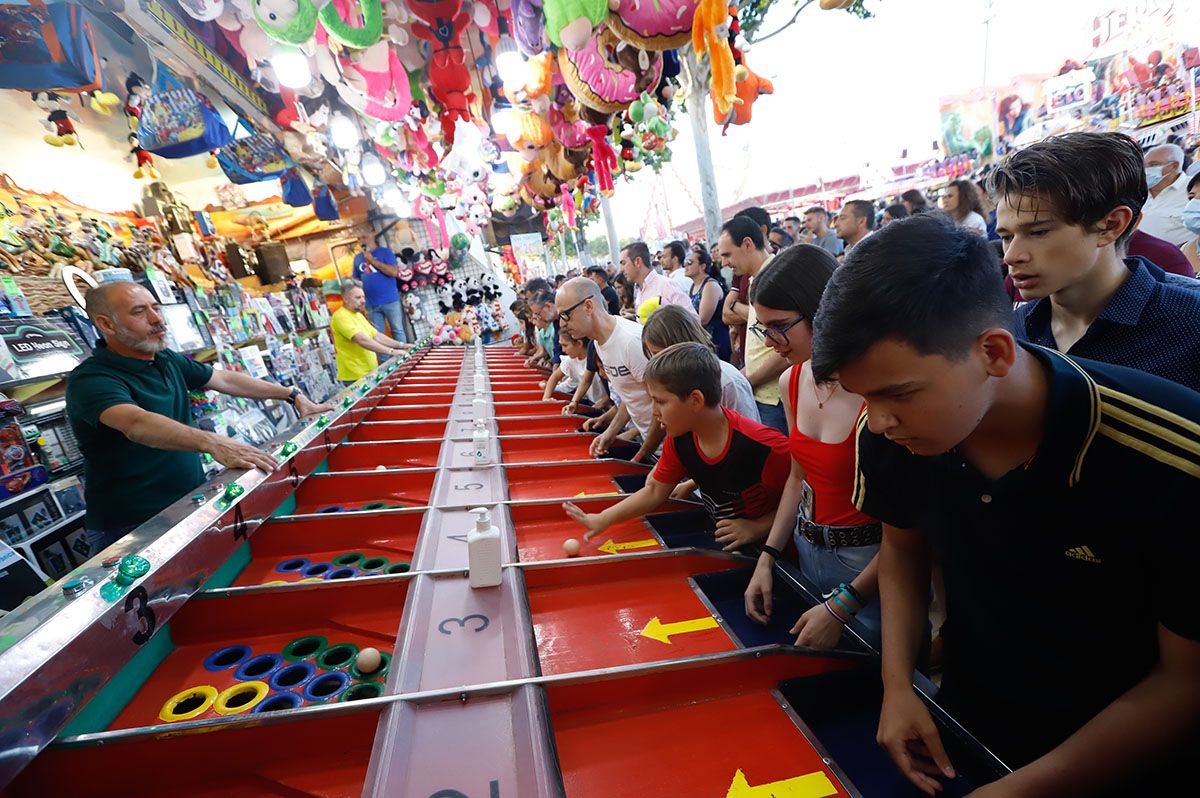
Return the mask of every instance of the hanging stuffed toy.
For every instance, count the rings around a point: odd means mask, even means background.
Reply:
[[[124,108],[124,112],[131,130],[137,130],[140,116],[143,107],[151,92],[150,86],[136,73],[131,73],[125,81],[126,97]]]
[[[577,229],[576,206],[573,189],[565,182],[560,188],[562,195],[561,205],[565,222],[570,229]]]
[[[519,51],[525,56],[530,57],[541,54],[545,48],[545,30],[542,11],[542,0],[511,0],[512,32]]]
[[[421,305],[421,299],[414,293],[405,293],[403,299],[403,303],[409,319],[413,322],[420,321],[425,317]]]
[[[478,127],[471,122],[460,119],[455,121],[455,133],[453,146],[442,160],[440,166],[447,180],[456,180],[466,184],[476,184],[487,178],[488,170],[481,155],[482,135]]]
[[[733,74],[735,66],[728,41],[729,11],[723,0],[700,0],[696,8],[692,30],[692,43],[695,54],[700,56],[707,52],[710,58],[712,75],[711,95],[714,107],[721,116],[728,114],[732,105],[737,101]]]
[[[31,96],[36,105],[48,114],[42,124],[48,132],[43,138],[46,143],[56,147],[73,146],[78,143],[77,134],[72,120],[79,121],[80,117],[69,108],[64,97],[54,92],[33,92]]]
[[[462,9],[462,0],[410,0],[408,10],[421,21],[412,22],[412,32],[418,37],[431,43],[432,49],[428,70],[432,95],[441,105],[439,118],[447,147],[452,147],[454,142],[454,125],[456,120],[470,121],[471,116],[469,106],[475,97],[470,93],[470,76],[460,38],[471,19]]]
[[[745,125],[751,121],[753,105],[761,94],[773,94],[773,85],[771,81],[758,75],[748,68],[744,63],[735,68],[735,89],[739,102],[735,103],[727,114],[722,116],[714,109],[714,120],[723,126],[722,136],[730,125]]]
[[[658,0],[652,3],[641,0],[619,0],[617,6],[607,18],[607,23],[620,39],[643,49],[661,51],[672,50],[683,45],[689,40],[691,27],[698,0]]]
[[[611,196],[614,189],[612,174],[618,165],[616,154],[607,139],[608,127],[600,125],[588,127],[587,133],[592,145],[593,168],[596,176],[596,184],[601,193],[607,196]]]
[[[147,176],[154,180],[160,179],[160,174],[155,167],[153,156],[140,146],[138,137],[136,133],[131,133],[127,138],[130,149],[130,159],[136,163],[136,169],[133,174],[134,179],[141,179]]]
[[[190,17],[201,22],[214,21],[224,13],[225,7],[225,0],[179,0],[179,4]]]
[[[605,21],[609,14],[609,0],[545,0],[543,6],[546,34],[552,43],[568,50],[581,50],[586,46],[596,26]]]

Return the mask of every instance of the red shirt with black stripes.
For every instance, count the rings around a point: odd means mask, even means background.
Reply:
[[[730,518],[759,518],[776,509],[790,471],[789,440],[778,431],[746,418],[722,406],[729,426],[728,438],[722,452],[712,459],[704,456],[692,432],[665,440],[662,455],[651,475],[657,482],[673,485],[687,478],[695,480],[707,509],[715,520]]]

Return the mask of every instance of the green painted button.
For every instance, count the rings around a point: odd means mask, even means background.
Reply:
[[[327,415],[321,415],[317,420],[316,424],[317,428],[322,428],[328,425],[330,420]]]
[[[202,462],[206,465],[210,464],[215,461],[211,454],[206,452],[202,454]]]
[[[147,574],[151,566],[150,562],[146,558],[136,555],[127,555],[121,559],[115,581],[119,584],[127,586]]]
[[[238,483],[235,482],[227,484],[222,497],[224,501],[229,502],[239,497],[245,493],[245,487]]]
[[[293,441],[288,441],[283,446],[281,451],[284,457],[287,457],[295,453],[299,448],[298,444]]]
[[[345,408],[349,408],[353,403],[353,397],[348,396],[343,399],[342,406]]]

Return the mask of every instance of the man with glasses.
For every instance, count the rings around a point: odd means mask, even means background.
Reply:
[[[591,444],[590,453],[595,457],[602,457],[629,421],[633,422],[642,439],[641,447],[632,460],[641,461],[657,452],[664,436],[663,428],[653,417],[652,403],[642,378],[648,361],[642,347],[641,326],[634,321],[609,314],[599,288],[589,279],[581,277],[570,280],[558,291],[555,301],[560,326],[575,338],[588,338],[593,342],[607,374],[610,385],[621,401],[614,420]]]
[[[749,303],[749,282],[745,296],[731,290],[726,300],[726,318],[732,317],[745,320],[748,329],[756,331],[746,337],[744,373],[754,390],[762,423],[787,435],[787,422],[781,399],[778,382],[779,377],[788,366],[788,362],[766,344],[752,307]],[[732,267],[736,275],[745,275],[751,281],[772,258],[766,253],[761,227],[748,218],[736,215],[723,226],[718,245],[722,259]]]

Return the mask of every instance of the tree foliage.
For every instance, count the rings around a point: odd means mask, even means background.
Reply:
[[[801,12],[815,0],[786,0],[796,10],[789,21],[779,28],[765,33],[760,30],[769,10],[777,4],[777,0],[738,0],[738,15],[743,35],[749,43],[764,40],[778,34],[796,22]],[[873,15],[866,5],[867,0],[857,0],[843,12],[865,19]]]

